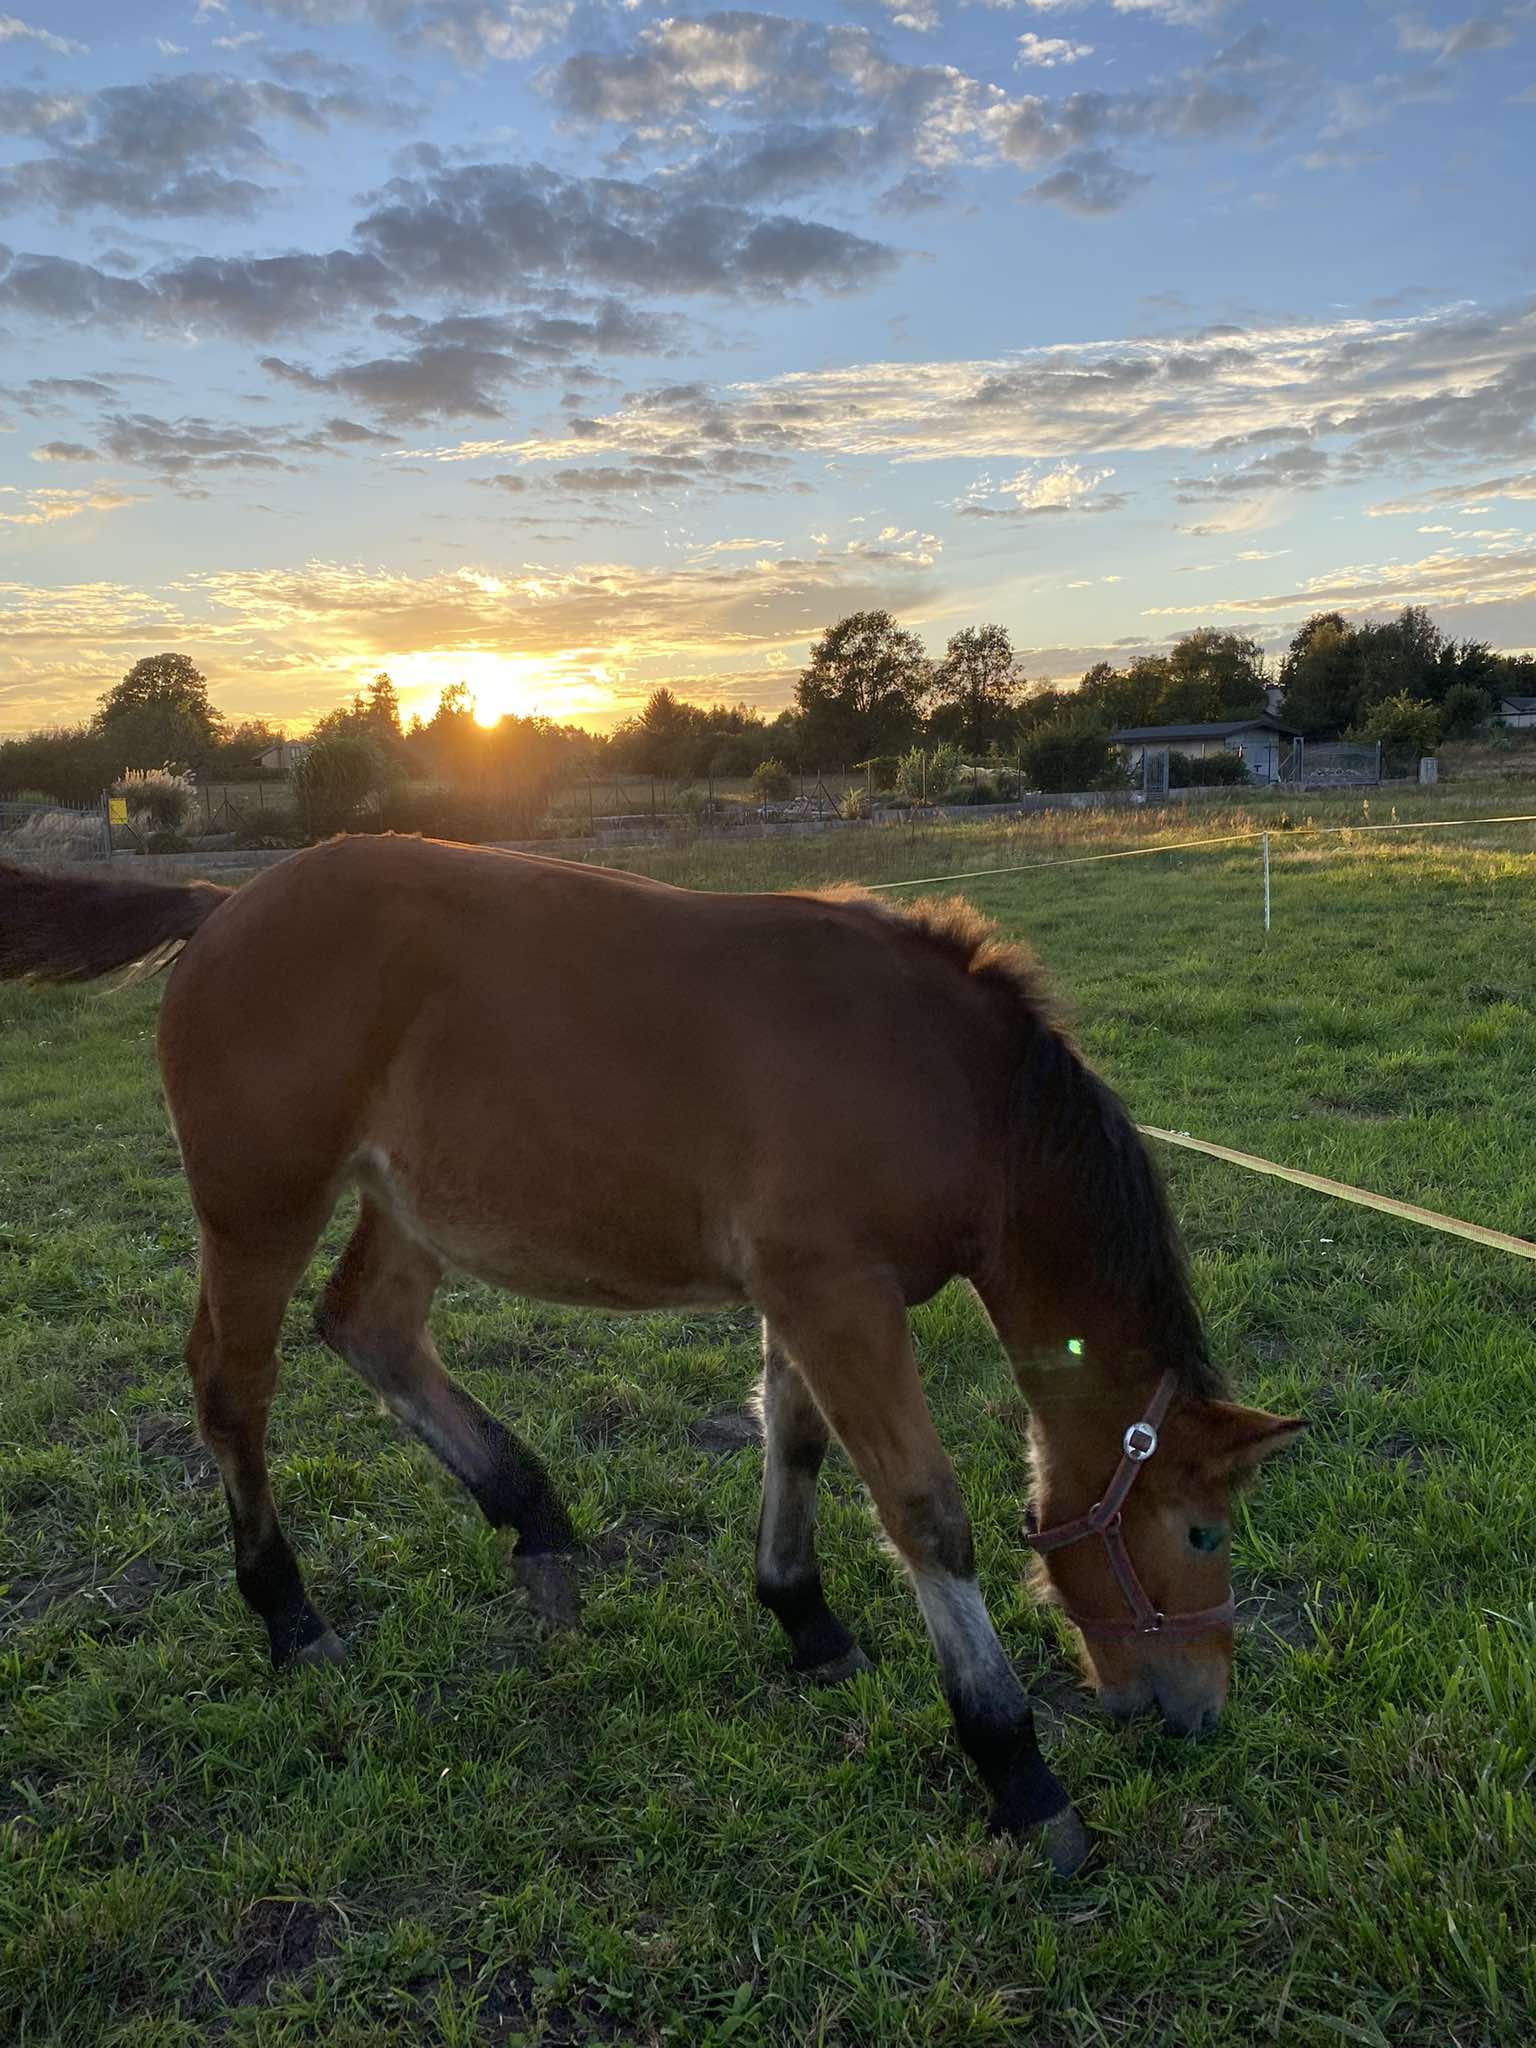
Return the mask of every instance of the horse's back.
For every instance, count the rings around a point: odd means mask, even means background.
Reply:
[[[527,1292],[573,1299],[731,1299],[745,1293],[766,1245],[824,1243],[832,1256],[886,1255],[905,1270],[953,1261],[956,1241],[976,1234],[989,1144],[987,1105],[997,1088],[995,1035],[982,993],[902,922],[864,905],[806,897],[698,894],[600,868],[387,837],[334,842],[271,869],[213,916],[175,969],[161,1024],[166,1086],[199,1199],[247,1201],[249,1176],[369,1178],[452,1259]]]

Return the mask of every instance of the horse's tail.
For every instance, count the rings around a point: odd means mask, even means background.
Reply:
[[[211,883],[162,884],[39,872],[0,862],[0,980],[88,982],[119,968],[141,965],[147,972],[164,965],[231,892]]]

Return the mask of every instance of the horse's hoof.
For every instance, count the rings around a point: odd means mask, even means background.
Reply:
[[[855,1643],[839,1655],[818,1665],[804,1669],[801,1674],[806,1683],[819,1687],[836,1685],[874,1668],[871,1658]]]
[[[298,1649],[291,1660],[293,1666],[327,1667],[346,1663],[349,1654],[346,1642],[332,1629],[327,1627],[322,1634]]]
[[[1074,1807],[1069,1804],[1039,1825],[1038,1839],[1055,1877],[1064,1879],[1074,1877],[1082,1871],[1093,1853],[1093,1841],[1084,1823]]]
[[[507,1565],[513,1582],[523,1591],[535,1616],[553,1630],[571,1630],[580,1626],[582,1610],[580,1594],[574,1574],[567,1560],[556,1554],[544,1553],[528,1556],[513,1553]]]

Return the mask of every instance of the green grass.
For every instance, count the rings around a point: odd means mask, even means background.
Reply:
[[[1536,2025],[1536,1620],[1532,1267],[1184,1154],[1166,1161],[1218,1350],[1247,1395],[1315,1418],[1305,1449],[1274,1468],[1241,1516],[1236,1555],[1248,1604],[1232,1708],[1201,1748],[1103,1726],[1074,1692],[1061,1626],[1029,1601],[1018,1534],[1024,1475],[1016,1395],[968,1297],[951,1290],[916,1318],[934,1408],[967,1485],[992,1612],[1041,1694],[1044,1739],[1104,1845],[1095,1875],[1053,1886],[1026,1852],[985,1842],[980,1793],[955,1749],[913,1608],[841,1463],[831,1474],[822,1545],[833,1596],[883,1662],[841,1693],[802,1693],[748,1591],[758,1454],[711,1454],[689,1431],[743,1398],[755,1366],[746,1316],[618,1319],[521,1305],[465,1283],[444,1292],[438,1334],[454,1368],[544,1447],[600,1557],[581,1637],[541,1639],[499,1577],[494,1548],[463,1499],[306,1333],[316,1272],[294,1308],[274,1437],[276,1485],[317,1598],[354,1645],[347,1670],[274,1683],[231,1582],[221,1501],[187,1427],[180,1347],[195,1291],[190,1214],[153,1080],[153,989],[118,997],[10,991],[0,997],[0,1583],[0,2022],[0,2040],[88,2044],[486,2042],[1188,2044],[1517,2044]],[[1275,835],[1274,930],[1264,939],[1253,846],[973,881],[967,893],[1041,953],[1089,1045],[1140,1117],[1536,1236],[1536,827],[1323,840]],[[636,857],[634,865],[718,887],[929,873],[1100,850],[1218,828],[1214,805],[1163,824],[1141,817],[695,849]]]

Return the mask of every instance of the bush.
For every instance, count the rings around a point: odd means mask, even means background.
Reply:
[[[113,793],[126,799],[130,814],[141,830],[175,834],[185,825],[193,804],[194,794],[192,786],[180,778],[162,775],[137,778],[117,785]]]
[[[958,748],[948,743],[929,749],[914,747],[899,759],[897,766],[897,790],[911,801],[941,804],[948,800],[957,785],[960,775],[960,758]]]
[[[1380,741],[1391,747],[1415,750],[1420,755],[1433,753],[1440,737],[1440,712],[1433,703],[1400,693],[1375,703],[1361,724],[1346,736],[1351,740]]]
[[[1244,785],[1251,780],[1245,761],[1234,751],[1224,748],[1215,753],[1195,757],[1172,751],[1169,755],[1169,788]]]
[[[382,777],[380,760],[372,744],[365,738],[345,733],[316,740],[306,757],[297,765],[293,779],[309,829],[317,835],[343,831],[353,825],[366,802],[378,790]]]
[[[1463,739],[1472,737],[1492,714],[1492,703],[1487,693],[1474,685],[1459,682],[1448,690],[1441,704],[1442,734],[1445,739]]]
[[[794,784],[792,775],[784,763],[777,759],[769,759],[760,763],[752,772],[751,785],[753,797],[759,804],[787,801],[793,793]]]
[[[1023,770],[1031,786],[1045,792],[1083,791],[1118,786],[1125,786],[1127,779],[1112,751],[1104,728],[1096,722],[1068,714],[1043,725],[1030,735],[1021,749]]]
[[[168,829],[151,831],[145,839],[143,850],[150,854],[180,853],[189,850],[189,842],[179,831]]]

